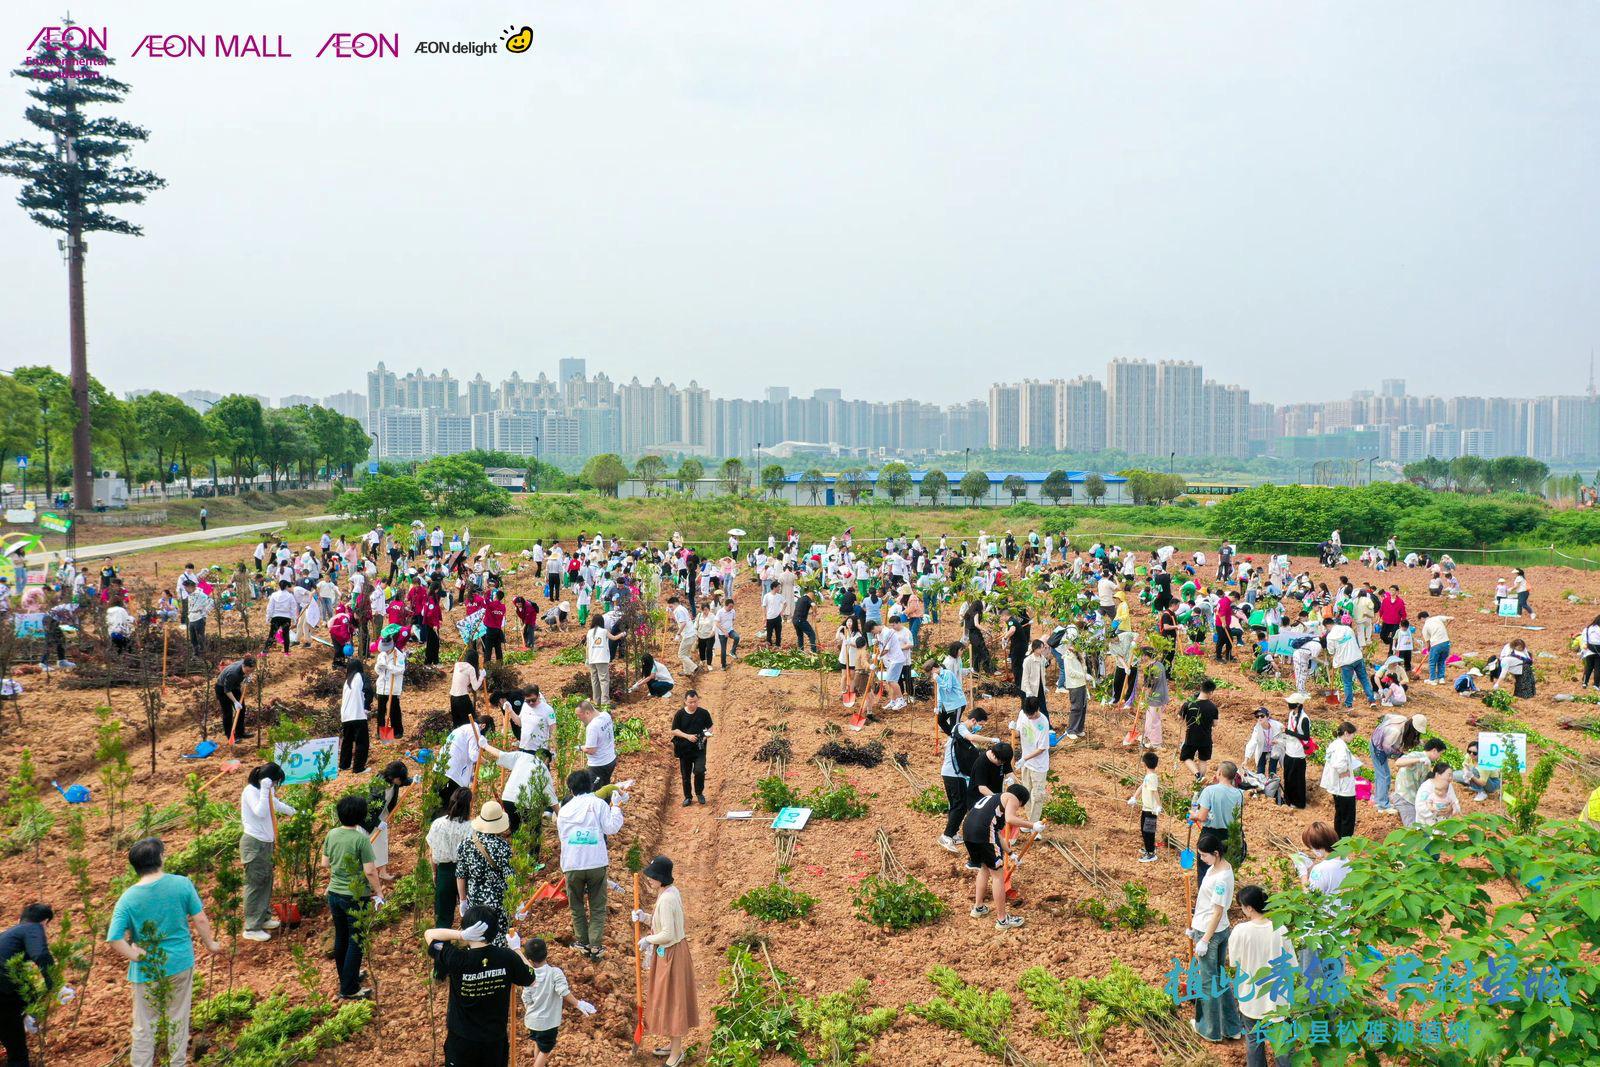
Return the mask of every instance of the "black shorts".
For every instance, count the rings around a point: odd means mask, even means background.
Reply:
[[[527,1031],[529,1039],[533,1042],[539,1052],[546,1054],[552,1052],[555,1046],[559,1032],[559,1027],[543,1030],[531,1030]]]
[[[1209,761],[1212,757],[1213,746],[1210,738],[1201,739],[1186,737],[1180,749],[1179,756],[1180,761],[1196,758]]]
[[[979,867],[994,870],[1000,869],[1001,863],[999,855],[993,843],[989,841],[980,842],[964,841],[968,854],[970,862]]]

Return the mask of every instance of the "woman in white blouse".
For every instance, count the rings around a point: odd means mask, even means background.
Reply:
[[[669,1045],[655,1049],[656,1055],[667,1055],[666,1067],[677,1067],[684,1059],[683,1043],[685,1036],[700,1024],[692,957],[686,938],[683,904],[678,890],[674,885],[672,860],[658,855],[643,870],[643,878],[657,897],[653,912],[634,911],[634,922],[650,921],[651,932],[640,939],[639,948],[651,973],[645,1011],[645,1026],[648,1031],[669,1037]]]
[[[341,721],[341,735],[338,770],[349,770],[358,775],[365,772],[370,741],[368,712],[373,700],[373,689],[362,661],[358,656],[352,656],[346,666],[347,675],[342,691],[340,715]]]
[[[277,798],[275,788],[285,780],[285,772],[279,764],[272,762],[252,769],[240,800],[242,831],[240,842],[240,858],[243,874],[244,939],[255,941],[267,941],[270,937],[269,931],[280,926],[280,921],[272,915],[271,904],[275,865],[274,852],[277,833],[276,815],[294,816],[298,810]]]
[[[377,714],[380,739],[402,738],[404,734],[400,698],[404,684],[406,665],[406,652],[395,646],[392,640],[386,640],[381,645],[374,663],[376,676]]]
[[[472,796],[470,789],[457,788],[451,795],[443,813],[433,821],[426,836],[434,871],[435,913],[435,925],[441,928],[452,927],[457,918],[456,860],[460,846],[471,836]]]
[[[1348,741],[1356,732],[1355,725],[1345,721],[1339,727],[1333,740],[1329,743],[1320,785],[1332,797],[1334,804],[1333,825],[1339,839],[1354,835],[1356,820],[1356,806],[1355,795],[1356,771],[1360,764],[1350,751]]]

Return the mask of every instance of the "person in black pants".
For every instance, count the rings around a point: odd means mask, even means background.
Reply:
[[[970,776],[977,762],[983,758],[978,745],[995,743],[996,739],[982,737],[979,733],[989,716],[984,708],[967,709],[964,716],[954,719],[948,732],[941,774],[948,804],[947,820],[940,841],[941,846],[952,852],[961,852],[960,836],[962,821],[971,806],[969,795]]]
[[[1297,757],[1286,753],[1283,759],[1282,783],[1283,787],[1283,803],[1302,810],[1306,807],[1306,773],[1307,757],[1303,754]],[[1285,698],[1290,707],[1285,728],[1285,736],[1300,742],[1300,752],[1305,753],[1304,745],[1311,739],[1309,715],[1305,712],[1305,694],[1291,693]]]
[[[967,800],[969,809],[985,796],[1002,792],[1005,776],[1011,772],[1015,752],[1009,742],[1001,741],[974,759],[968,778]]]
[[[807,637],[809,637],[813,654],[818,652],[816,632],[808,617],[814,603],[808,592],[801,591],[795,601],[792,611],[792,622],[796,635],[798,650],[804,651]]]
[[[219,673],[215,687],[215,692],[221,711],[223,735],[231,740],[234,736],[236,712],[242,721],[243,713],[243,688],[253,675],[257,662],[253,655],[246,655],[242,659],[227,666]]]
[[[19,923],[0,934],[0,1042],[4,1047],[9,1067],[25,1067],[30,1061],[25,1023],[26,1005],[21,994],[11,983],[7,967],[13,959],[20,956],[36,965],[48,986],[53,960],[48,945],[47,925],[53,918],[53,910],[48,904],[32,903],[23,908]]]
[[[342,693],[341,713],[341,734],[338,769],[360,774],[365,772],[370,742],[368,716],[374,700],[372,683],[359,656],[351,656],[346,666],[347,674]]]
[[[678,761],[683,793],[683,806],[689,806],[697,799],[701,805],[706,804],[705,789],[706,747],[714,723],[708,709],[700,707],[697,690],[691,689],[685,693],[685,705],[674,716],[670,728],[675,754]]]

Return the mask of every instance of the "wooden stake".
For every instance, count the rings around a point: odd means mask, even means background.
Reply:
[[[643,949],[639,948],[641,937],[639,920],[634,919],[636,1004],[637,1022],[633,1037],[633,1047],[637,1050],[643,1038],[644,1023],[642,993],[642,967]],[[636,872],[633,876],[633,888],[634,908],[637,913],[640,907],[640,874]]]

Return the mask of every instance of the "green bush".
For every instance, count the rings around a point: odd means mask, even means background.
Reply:
[[[900,881],[886,879],[880,875],[873,875],[862,882],[853,895],[857,918],[890,931],[898,931],[937,921],[948,909],[944,901],[913,876]]]
[[[815,898],[780,883],[775,883],[750,890],[733,901],[731,906],[761,920],[771,922],[784,922],[807,917],[817,902]]]
[[[916,794],[908,804],[912,810],[923,814],[934,815],[944,815],[948,813],[949,809],[948,799],[942,786],[931,785],[926,787]]]
[[[1055,825],[1082,826],[1088,822],[1087,812],[1076,799],[1069,786],[1057,786],[1041,809],[1042,820]]]

